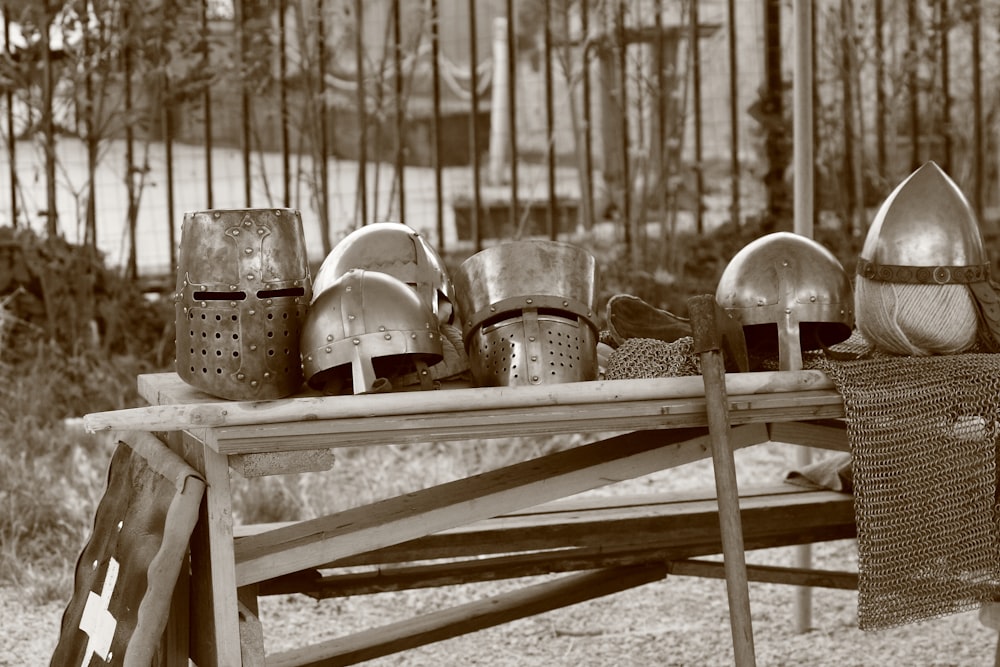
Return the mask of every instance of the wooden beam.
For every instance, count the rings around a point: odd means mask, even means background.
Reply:
[[[311,646],[267,656],[267,664],[272,667],[290,667],[295,666],[328,667],[353,664],[454,637],[610,594],[662,579],[666,573],[665,563],[594,571],[573,575],[399,622]]]
[[[465,524],[697,460],[707,456],[707,437],[702,429],[680,429],[672,431],[653,431],[630,433],[430,488],[241,539],[235,546],[237,585],[245,585],[399,543]],[[746,446],[766,441],[766,428],[758,423],[733,430],[734,446]]]
[[[749,580],[754,582],[828,588],[846,590],[857,590],[859,574],[855,572],[819,570],[773,566],[754,565],[747,565]],[[682,560],[669,563],[669,573],[680,576],[692,576],[721,579],[725,576],[722,562],[695,560]]]
[[[816,421],[786,422],[779,422],[768,424],[769,435],[772,441],[806,446],[837,451],[850,452],[850,444],[846,430],[846,423],[841,420],[818,420]]]

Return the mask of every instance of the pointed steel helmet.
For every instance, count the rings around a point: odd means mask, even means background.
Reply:
[[[849,277],[838,259],[821,244],[804,236],[787,232],[775,232],[754,240],[734,255],[724,270],[717,287],[716,300],[726,313],[742,325],[748,350],[759,355],[778,356],[780,370],[798,370],[802,368],[802,352],[832,345],[847,340],[854,326],[853,293]]]
[[[407,285],[398,279],[382,272],[351,269],[325,289],[311,306],[302,329],[301,350],[305,378],[310,387],[330,393],[362,393],[374,391],[378,378],[392,380],[415,373],[428,377],[426,366],[442,360],[443,352],[438,323],[428,305]]]
[[[407,225],[396,222],[377,222],[356,229],[336,244],[320,266],[313,281],[313,300],[348,270],[359,269],[378,271],[392,275],[413,288],[429,305],[441,323],[453,322],[454,312],[452,305],[453,287],[444,264],[438,254],[419,232]]]
[[[857,265],[857,274],[872,281],[917,284],[968,284],[986,281],[989,275],[989,263],[975,214],[966,198],[951,178],[934,162],[930,161],[921,166],[895,188],[882,204],[869,228]]]

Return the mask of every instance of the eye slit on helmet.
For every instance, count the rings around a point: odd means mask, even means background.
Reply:
[[[193,293],[193,299],[197,301],[222,301],[245,300],[247,296],[244,291],[230,292],[206,291],[197,291]]]
[[[304,288],[300,287],[295,287],[291,288],[287,288],[266,290],[261,290],[257,291],[256,295],[258,299],[262,299],[284,297],[297,297],[304,296],[305,292]]]

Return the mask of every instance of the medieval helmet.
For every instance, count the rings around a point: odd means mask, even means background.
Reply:
[[[420,233],[407,225],[396,222],[377,222],[359,228],[353,231],[336,244],[320,266],[313,282],[313,295],[314,300],[335,281],[350,269],[363,269],[383,272],[393,276],[412,287],[429,305],[440,322],[449,323],[453,321],[452,284],[441,258]]]
[[[281,209],[221,209],[190,212],[184,215],[178,258],[175,310],[176,373],[187,383],[214,396],[232,400],[262,400],[289,396],[303,385],[299,348],[300,330],[311,295],[311,282],[300,215],[297,210]]]
[[[376,390],[376,380],[392,380],[416,373],[419,379],[427,377],[426,367],[442,359],[442,346],[438,324],[429,307],[410,287],[397,278],[381,272],[351,269],[327,287],[314,301],[303,324],[301,343],[303,369],[308,386],[329,393],[364,393]]]
[[[802,368],[802,351],[826,347],[846,340],[851,334],[854,322],[852,290],[850,280],[839,260],[821,244],[804,236],[787,232],[775,232],[754,240],[734,255],[724,270],[717,287],[716,300],[726,313],[742,325],[749,353],[759,356],[778,356],[780,370],[798,370]]]
[[[479,386],[535,385],[597,379],[597,327],[594,311],[596,288],[596,260],[586,251],[578,246],[552,241],[526,240],[502,243],[476,253],[463,262],[455,275],[456,299],[471,371]]]

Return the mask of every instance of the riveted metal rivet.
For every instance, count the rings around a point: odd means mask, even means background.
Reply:
[[[242,381],[246,377],[244,373],[238,373],[237,375],[237,379]]]
[[[201,307],[203,308],[207,307],[207,302],[203,301],[200,304]]]
[[[416,339],[417,337],[416,333],[411,333],[411,339]]]
[[[239,234],[241,233],[239,229],[234,229],[231,233],[235,236],[241,235]]]
[[[95,560],[94,560],[92,564],[92,569],[97,569],[99,565],[99,561]]]
[[[259,385],[259,381],[257,380],[252,380],[250,384],[251,384],[252,387],[256,387]]]
[[[230,285],[229,287],[231,291],[233,291],[237,290],[238,286],[236,285]]]
[[[248,312],[249,316],[250,314],[251,316],[256,314],[256,310],[254,309],[250,309]]]
[[[562,304],[564,307],[568,306],[568,301],[564,300],[562,303]]]
[[[270,306],[271,305],[273,305],[273,299],[267,299],[266,303]]]
[[[249,219],[245,220],[244,219],[243,225],[246,227],[250,227],[251,225],[251,223]]]
[[[221,217],[221,213],[217,211],[218,212],[214,212],[214,217],[217,218],[217,219]]]
[[[247,279],[251,281],[255,278],[254,274],[247,274]]]
[[[253,253],[253,249],[251,248],[246,248],[245,247],[244,252],[246,255],[250,255]]]
[[[532,376],[532,382],[537,382],[539,381],[539,377],[537,375],[533,375],[535,376]]]
[[[262,228],[258,228],[257,231],[258,235],[260,235],[262,236],[265,232],[266,231]]]
[[[328,334],[326,337],[326,339],[328,342],[332,342],[334,340],[334,336],[332,334]]]
[[[349,285],[345,287],[345,291],[349,292],[352,291],[352,286]]]
[[[236,307],[237,306],[237,302],[233,301],[230,301],[229,305],[232,307]]]
[[[280,209],[276,209],[274,212],[275,216],[279,216],[280,217],[282,213]]]
[[[531,355],[530,360],[534,362],[535,361],[537,361],[537,355]]]
[[[391,340],[392,337],[391,334],[387,333],[383,337],[387,340]]]
[[[356,318],[356,316],[352,314],[347,316],[349,321],[354,321]]]
[[[810,302],[816,302],[817,298],[815,295],[811,295],[810,298]]]
[[[527,304],[531,304],[533,303],[533,299],[529,298],[527,298],[526,301]]]
[[[332,352],[332,347],[330,346],[326,346],[325,348],[325,352],[330,353]]]
[[[351,340],[354,345],[358,345],[360,344],[360,340],[356,338]]]
[[[267,379],[271,377],[271,373],[269,372],[265,372],[263,375],[264,378]]]
[[[382,332],[383,332],[387,329],[386,328],[384,325],[380,325],[379,327],[379,331]]]
[[[495,306],[491,306],[490,309],[491,312],[496,312],[496,308]]]
[[[786,268],[789,264],[790,263],[786,260],[782,261],[782,266],[786,266]]]
[[[530,341],[528,342],[533,342],[535,341],[535,337],[533,336],[529,336],[528,340]]]
[[[784,312],[786,313],[784,314],[791,314],[791,310],[790,308],[786,308]]]
[[[252,351],[256,351],[258,347],[256,344],[251,344],[248,348]]]

